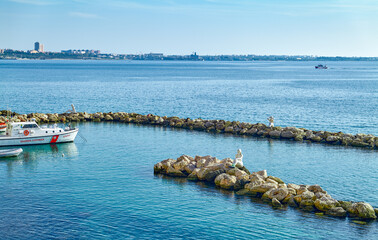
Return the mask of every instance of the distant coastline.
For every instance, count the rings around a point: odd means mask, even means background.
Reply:
[[[0,54],[0,60],[24,60],[28,59],[33,60],[135,60],[170,61],[322,61],[320,62],[329,61],[378,61],[378,57],[348,57],[336,56],[332,57],[326,56],[290,55],[198,55],[195,53],[188,55],[165,55],[161,53],[133,54],[122,54],[92,53],[86,53],[82,54],[78,53],[50,52],[28,52],[16,50],[3,50]]]

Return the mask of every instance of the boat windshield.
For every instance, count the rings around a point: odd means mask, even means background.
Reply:
[[[21,127],[23,128],[38,128],[37,124],[26,124]]]

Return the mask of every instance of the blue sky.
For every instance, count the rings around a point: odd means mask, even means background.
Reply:
[[[139,53],[160,52],[166,54],[189,54],[195,51],[200,55],[213,54],[269,54],[341,56],[378,56],[378,0],[343,0],[319,0],[315,1],[299,0],[149,0],[0,0],[0,48],[7,48],[27,50],[32,48],[35,41],[43,43],[46,51],[59,51],[63,49],[96,49],[110,53]]]

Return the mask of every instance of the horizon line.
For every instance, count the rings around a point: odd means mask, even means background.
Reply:
[[[194,54],[198,56],[276,56],[299,57],[315,57],[320,58],[318,57],[334,58],[338,57],[343,58],[378,58],[378,56],[357,56],[335,55],[325,55],[303,54],[254,54],[250,53],[238,54],[197,54],[196,50],[191,52],[193,53],[187,54],[167,54],[160,52],[156,52],[134,53],[124,53],[104,52],[100,51],[102,50],[94,49],[71,49],[63,50],[63,49],[59,51],[51,51],[37,52],[40,53],[62,53],[62,51],[73,50],[78,50],[76,51],[84,50],[97,51],[101,52],[98,54],[119,55],[136,55],[136,56],[140,55],[157,54],[161,54],[164,56],[189,56]],[[24,50],[7,48],[0,48],[0,50],[2,50],[23,51],[24,52],[33,51],[33,49]],[[0,54],[4,54],[5,53],[0,53]],[[81,54],[76,54],[79,55]]]

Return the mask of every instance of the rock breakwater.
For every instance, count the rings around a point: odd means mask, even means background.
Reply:
[[[333,145],[337,145],[366,148],[374,149],[378,149],[378,137],[371,134],[350,134],[339,132],[317,131],[294,127],[283,127],[277,126],[271,128],[262,123],[250,123],[235,121],[194,119],[186,118],[159,116],[151,114],[145,115],[134,113],[119,112],[113,113],[114,112],[104,113],[100,112],[94,113],[79,112],[75,113],[64,113],[60,114],[54,113],[35,113],[23,114],[11,113],[13,121],[25,121],[34,118],[38,123],[75,122],[91,121],[96,122],[109,121],[125,123],[130,123],[148,125],[155,125],[175,128],[179,128],[216,133],[222,133],[246,136],[286,140],[302,142],[305,141]],[[5,122],[8,112],[3,110],[0,113],[0,122]]]
[[[326,215],[334,217],[360,219],[367,221],[376,219],[378,210],[373,208],[369,203],[363,202],[340,201],[333,198],[323,188],[318,185],[307,185],[290,183],[286,183],[278,177],[273,176],[269,176],[266,170],[250,173],[248,169],[244,167],[232,167],[233,159],[227,158],[221,160],[211,156],[198,156],[192,157],[187,155],[183,155],[176,159],[166,159],[154,165],[154,174],[161,174],[173,177],[183,177],[193,181],[204,181],[212,183],[221,188],[236,191],[236,195],[242,195],[260,199],[265,202],[270,204],[275,208],[283,208],[289,206],[308,212],[312,212],[318,215]]]

